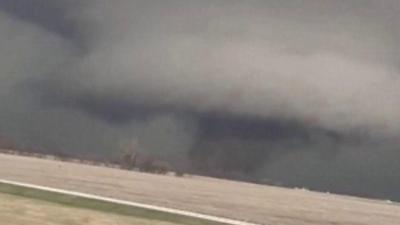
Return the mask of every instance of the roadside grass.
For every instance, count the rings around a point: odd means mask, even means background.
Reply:
[[[82,208],[66,207],[62,205],[45,201],[1,193],[0,194],[0,224],[9,225],[91,225],[179,225],[175,223],[147,219],[121,215]]]
[[[137,207],[113,203],[81,197],[78,197],[65,194],[51,192],[8,184],[0,183],[0,193],[12,195],[54,203],[67,207],[80,208],[93,210],[108,213],[139,218],[148,219],[155,221],[163,221],[177,224],[198,225],[222,225],[225,223],[212,222],[207,220],[180,215]]]

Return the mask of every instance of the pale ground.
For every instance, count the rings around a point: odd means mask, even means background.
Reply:
[[[177,225],[172,223],[143,219],[100,212],[91,210],[67,207],[60,205],[37,200],[10,195],[0,193],[0,224],[3,225]]]
[[[307,224],[316,225],[395,225],[400,224],[400,206],[396,204],[343,196],[259,185],[200,177],[178,177],[148,174],[101,167],[33,158],[0,154],[0,178],[70,190],[78,191],[126,200],[169,207],[237,219],[273,225],[303,225]]]

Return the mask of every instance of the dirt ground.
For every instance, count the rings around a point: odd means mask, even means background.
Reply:
[[[400,224],[400,208],[397,204],[336,195],[312,192],[223,180],[201,177],[178,177],[148,174],[129,171],[64,162],[17,156],[0,154],[0,178],[65,189],[78,191],[126,200],[193,211],[208,214],[272,225],[356,225],[391,225]]]
[[[91,210],[68,207],[56,204],[10,195],[0,193],[0,224],[9,225],[87,225],[177,225],[172,223],[144,219],[118,215]]]

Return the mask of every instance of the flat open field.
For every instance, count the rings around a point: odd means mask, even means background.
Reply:
[[[187,210],[266,224],[277,225],[300,225],[304,224],[323,225],[329,224],[342,225],[389,225],[400,224],[400,206],[380,201],[375,201],[357,198],[274,187],[215,179],[200,177],[178,177],[147,174],[108,168],[18,156],[0,154],[0,178],[70,190],[78,191],[127,200]]]
[[[174,223],[164,222],[160,221],[126,216],[86,209],[69,207],[61,205],[33,199],[20,197],[13,195],[9,195],[0,193],[0,224],[9,225],[90,225],[135,225],[133,224],[142,225],[177,225]]]
[[[48,225],[57,225],[63,221],[67,221],[69,225],[84,225],[91,221],[95,224],[102,224],[101,221],[113,221],[119,224],[127,224],[124,222],[129,222],[129,224],[140,224],[158,225],[162,224],[169,225],[223,225],[227,223],[211,221],[200,218],[194,218],[189,216],[179,215],[173,213],[152,209],[140,207],[134,204],[123,204],[107,200],[67,193],[63,193],[63,190],[55,191],[44,190],[40,188],[36,188],[7,183],[2,180],[0,182],[0,201],[2,196],[5,196],[3,203],[4,209],[11,209],[11,211],[4,210],[0,210],[0,225],[7,217],[7,221],[15,221],[18,224],[21,219],[24,221],[37,220],[39,221],[46,220]],[[60,213],[57,218],[50,219],[58,209],[61,212],[66,212],[65,214]],[[40,219],[32,215],[32,213],[24,213],[33,211],[35,215],[40,215]],[[19,215],[26,218],[16,218],[13,220],[13,216]],[[90,212],[95,212],[94,219],[89,220],[93,213]],[[86,217],[83,218],[79,216],[81,211]],[[10,203],[6,199],[11,199]],[[19,199],[25,201],[15,201]],[[12,225],[15,223],[6,223]],[[51,205],[55,207],[47,207]],[[123,217],[116,217],[120,215]],[[102,220],[95,220],[101,218]]]

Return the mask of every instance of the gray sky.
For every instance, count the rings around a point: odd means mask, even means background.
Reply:
[[[315,0],[293,1],[242,1],[230,0],[208,1],[173,0],[131,1],[126,0],[104,1],[44,1],[0,0],[0,7],[0,132],[23,146],[35,146],[47,149],[59,149],[77,154],[117,155],[122,147],[134,139],[147,151],[209,173],[224,170],[246,177],[264,178],[282,182],[286,184],[360,195],[399,199],[400,178],[397,174],[399,153],[400,109],[399,39],[400,4],[396,1],[329,1]]]

